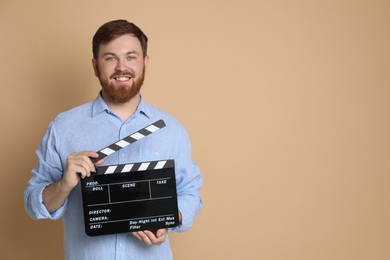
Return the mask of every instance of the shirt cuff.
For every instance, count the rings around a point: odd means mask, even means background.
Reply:
[[[59,209],[52,213],[49,212],[43,202],[43,192],[46,187],[45,185],[38,190],[38,197],[37,195],[38,200],[36,202],[35,208],[39,210],[38,211],[36,217],[38,219],[43,219],[45,218],[55,220],[59,219],[64,213],[66,208],[67,203],[67,199],[65,202]]]
[[[181,223],[177,226],[169,229],[170,232],[183,232],[187,230],[192,227],[193,219],[191,216],[193,216],[193,213],[191,212],[191,208],[188,207],[184,202],[179,200],[178,203],[178,207],[180,212],[182,216]]]

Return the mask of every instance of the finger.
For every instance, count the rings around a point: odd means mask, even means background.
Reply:
[[[132,235],[138,239],[138,240],[142,241],[142,239],[139,235],[138,232],[132,232]]]
[[[94,152],[85,152],[84,156],[82,158],[84,161],[85,162],[87,163],[89,171],[91,172],[95,172],[96,171],[94,163],[91,160],[91,158],[95,157],[93,156],[98,156],[98,154]]]
[[[74,153],[73,153],[71,158],[69,159],[72,161],[76,163],[76,164],[80,164],[84,166],[88,171],[94,172],[95,170],[95,166],[94,164],[91,160],[91,158],[98,157],[98,155],[96,152],[88,151],[84,151],[86,152]]]
[[[152,245],[158,245],[162,244],[165,240],[165,233],[164,229],[161,229],[157,231],[156,234],[150,231],[146,231],[144,232],[145,234],[149,239]],[[159,234],[159,236],[156,235]]]
[[[81,161],[77,163],[78,164],[73,163],[70,165],[69,170],[70,173],[76,174],[78,175],[83,179],[91,174],[90,173],[89,167],[88,167]]]
[[[104,163],[104,158],[103,158],[98,161],[93,164],[98,167],[99,166]]]
[[[85,152],[88,157],[94,158],[98,158],[99,156],[99,154],[95,152],[91,151],[87,151]]]
[[[168,229],[164,228],[166,229],[158,229],[157,232],[155,232],[157,238],[159,238],[165,236],[166,236],[166,235],[168,231]]]
[[[85,175],[88,176],[89,176],[91,172],[96,172],[95,167],[88,157],[84,157],[80,159],[79,163],[85,170],[87,174]]]
[[[85,161],[87,164],[92,165],[93,165],[90,161],[89,157],[83,152],[79,153],[73,153],[68,156],[67,161],[69,165],[73,165],[72,164],[76,165],[80,165]]]
[[[95,164],[99,162],[99,161],[103,159],[104,158],[99,159],[99,154],[95,152],[90,152],[89,151],[88,156],[93,164]]]
[[[87,170],[86,172],[85,168],[79,166],[75,166],[74,169],[73,173],[74,171],[78,176],[79,174],[80,178],[84,179],[87,175]]]
[[[151,240],[147,234],[145,233],[147,232],[142,231],[138,231],[140,232],[137,232],[141,239],[141,241],[143,241],[146,245],[150,246],[153,245],[153,244]]]
[[[87,157],[86,161],[88,162],[88,167],[90,167],[90,172],[95,173],[96,171],[96,167],[97,167],[104,163],[104,158],[102,158],[95,162],[90,159],[95,158],[93,157],[94,156],[95,156],[98,157],[98,154],[94,152],[91,152],[88,157]],[[90,156],[91,155],[93,155],[93,156]]]

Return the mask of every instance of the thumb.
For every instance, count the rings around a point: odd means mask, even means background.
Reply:
[[[166,229],[159,229],[158,231],[157,229],[156,236],[158,238],[164,235],[166,231]]]

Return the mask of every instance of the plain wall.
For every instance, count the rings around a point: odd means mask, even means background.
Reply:
[[[91,66],[91,39],[97,28],[108,20],[124,18],[134,22],[142,28],[150,39],[150,66],[142,92],[147,101],[179,119],[187,129],[192,141],[193,155],[204,175],[203,199],[205,206],[190,231],[171,235],[175,259],[234,259],[301,260],[390,259],[390,4],[389,0],[273,1],[252,0],[234,1],[171,1],[42,1],[1,0],[0,5],[1,144],[0,219],[0,259],[62,259],[62,221],[32,221],[23,209],[23,191],[37,161],[34,153],[49,123],[58,113],[94,99],[100,88]]]

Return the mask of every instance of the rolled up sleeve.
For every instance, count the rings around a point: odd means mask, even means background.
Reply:
[[[51,123],[40,144],[36,152],[38,159],[38,164],[32,171],[33,176],[29,181],[24,193],[24,204],[26,212],[34,219],[57,219],[61,217],[65,211],[66,207],[67,201],[56,212],[52,213],[49,212],[43,202],[43,192],[46,187],[62,178],[62,170],[60,157],[56,151],[55,147],[56,141],[56,135],[53,123]]]

